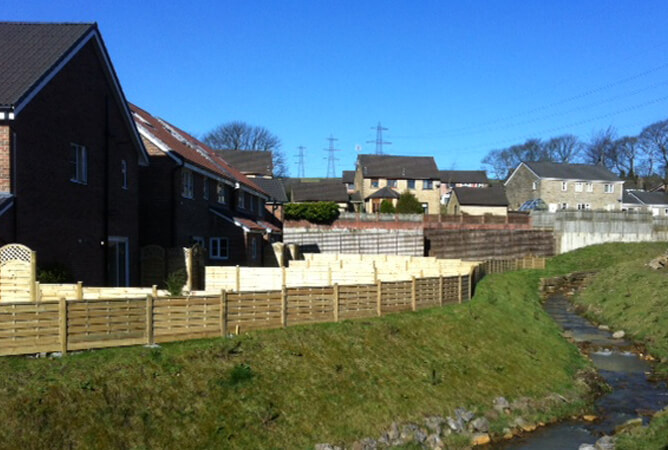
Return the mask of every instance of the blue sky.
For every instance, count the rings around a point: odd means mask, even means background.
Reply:
[[[546,138],[570,132],[587,141],[594,132],[614,125],[622,136],[636,134],[646,125],[668,117],[668,1],[393,1],[156,1],[2,0],[1,20],[90,22],[97,21],[128,100],[198,136],[222,123],[236,119],[266,127],[281,138],[292,176],[297,174],[297,146],[306,146],[306,176],[326,176],[328,136],[338,137],[336,170],[353,169],[358,145],[363,153],[374,153],[375,125],[380,121],[385,127],[386,153],[398,155],[431,155],[442,169],[480,169],[482,159],[490,150],[520,143],[529,138]]]

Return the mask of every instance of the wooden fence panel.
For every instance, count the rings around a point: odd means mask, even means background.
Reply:
[[[459,293],[460,285],[460,278],[461,280],[462,288],[465,286],[464,277],[443,277],[443,304],[459,303],[460,299]]]
[[[221,336],[221,328],[220,313],[221,303],[220,296],[203,296],[201,297],[161,297],[153,299],[153,333],[155,342],[163,342]]]
[[[381,286],[382,309],[383,313],[388,312],[406,311],[411,310],[411,301],[412,283],[409,281],[399,281],[397,282],[383,282]]]
[[[243,332],[258,329],[268,329],[279,328],[282,326],[281,319],[281,291],[266,291],[264,292],[253,292],[231,293],[227,293],[227,327],[230,332]]]
[[[438,306],[440,302],[439,293],[439,277],[433,278],[416,278],[416,302],[417,308],[426,308],[436,306]]]
[[[356,285],[352,286],[342,285],[339,288],[339,319],[349,319],[363,317],[372,317],[377,315],[377,285]]]
[[[58,351],[60,347],[59,333],[58,304],[54,302],[37,304],[32,303],[0,305],[0,356],[8,355]]]
[[[325,287],[315,287],[291,288],[287,289],[287,321],[288,325],[292,325],[308,323],[327,322],[332,321],[334,316],[333,287],[329,286]]]
[[[67,350],[76,350],[138,344],[145,343],[146,319],[146,298],[137,299],[115,299],[92,301],[67,301]]]

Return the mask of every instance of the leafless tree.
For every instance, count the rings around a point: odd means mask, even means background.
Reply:
[[[544,147],[551,161],[562,163],[573,163],[579,159],[583,145],[576,136],[568,134],[552,138],[544,143]]]
[[[640,144],[647,158],[653,162],[650,164],[652,171],[654,168],[654,161],[658,164],[664,178],[664,182],[668,183],[668,119],[651,124],[643,129],[639,136]]]
[[[612,162],[615,157],[615,151],[616,131],[613,127],[609,127],[605,130],[602,130],[594,134],[591,139],[590,142],[585,145],[583,156],[585,162],[589,164],[601,164],[610,169],[615,165]]]

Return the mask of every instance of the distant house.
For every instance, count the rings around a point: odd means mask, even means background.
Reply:
[[[465,187],[456,187],[452,189],[451,195],[447,204],[447,214],[453,214],[483,215],[488,214],[506,216],[508,209],[508,200],[502,187],[498,186],[496,187],[481,188]]]
[[[253,183],[262,189],[266,193],[268,197],[265,203],[266,208],[270,216],[266,217],[267,221],[271,221],[278,227],[282,227],[283,215],[283,205],[289,201],[286,192],[284,184],[282,179],[258,177],[260,178],[252,178]],[[273,236],[272,240],[277,239],[277,236]]]
[[[386,187],[400,194],[405,191],[413,193],[422,204],[425,213],[438,213],[440,205],[440,175],[433,157],[396,156],[386,155],[359,155],[356,163],[355,182],[355,189],[360,195],[364,202],[364,211],[369,213],[378,212],[383,198],[374,197],[374,193]]]
[[[653,216],[659,216],[664,217],[668,216],[668,194],[659,191],[655,192],[637,191],[633,191],[625,190],[623,195],[622,210],[633,211],[642,211],[651,212]]]
[[[90,285],[126,286],[139,283],[139,166],[147,166],[149,159],[130,114],[121,86],[96,24],[20,23],[0,23],[0,245],[12,242],[25,244],[37,252],[38,264],[44,266],[57,263],[68,268],[76,279]]]
[[[333,202],[337,203],[341,212],[347,211],[349,207],[349,195],[345,187],[338,178],[327,178],[308,181],[300,181],[292,178],[289,188],[290,193],[289,197],[292,202],[296,203],[319,202]]]
[[[459,187],[483,188],[491,186],[485,171],[463,170],[442,170],[439,172],[440,176],[440,182],[441,204],[447,204],[448,199],[453,188]]]
[[[264,219],[266,193],[248,178],[221,158],[205,144],[166,121],[155,117],[137,106],[131,105],[132,114],[151,159],[151,165],[141,171],[140,187],[141,201],[140,223],[141,227],[140,240],[143,246],[153,244],[165,247],[183,247],[198,243],[207,250],[208,264],[230,265],[234,264],[256,266],[262,264],[264,236],[280,230]]]
[[[268,151],[232,150],[224,150],[216,149],[215,152],[230,165],[235,168],[248,177],[252,178],[256,177],[273,178],[273,171],[272,152]]]
[[[562,209],[593,210],[621,210],[623,187],[624,181],[601,165],[571,164],[563,164],[548,162],[522,162],[512,173],[504,184],[511,209],[517,210],[522,204],[530,200],[541,199],[548,205],[548,209],[552,212]]]

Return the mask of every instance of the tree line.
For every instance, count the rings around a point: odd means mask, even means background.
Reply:
[[[583,142],[576,136],[569,134],[554,137],[547,140],[529,139],[522,144],[514,145],[507,148],[492,150],[483,158],[482,162],[496,179],[504,179],[523,161],[545,161],[563,163],[601,164],[621,177],[638,185],[642,185],[645,179],[652,178],[668,183],[668,119],[648,125],[636,136],[619,136],[613,126],[594,134],[589,141]]]

